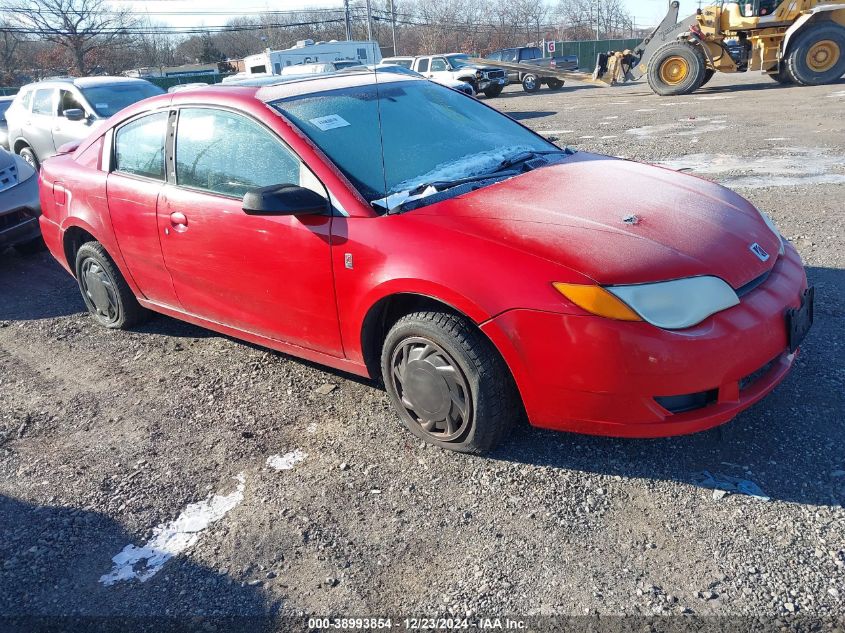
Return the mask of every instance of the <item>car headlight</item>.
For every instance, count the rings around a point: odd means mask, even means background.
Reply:
[[[734,290],[724,281],[716,277],[703,276],[653,283],[601,287],[593,285],[554,283],[554,287],[571,301],[591,313],[613,319],[631,321],[644,321],[664,329],[681,329],[694,326],[713,314],[738,304],[739,299]]]
[[[779,255],[783,255],[785,252],[785,247],[783,238],[781,234],[773,221],[770,216],[764,212],[758,210],[762,218],[768,227],[775,235],[779,241]]]
[[[27,180],[36,174],[36,171],[23,159],[19,156],[15,154],[14,159],[16,165],[18,176],[18,183],[21,183]]]

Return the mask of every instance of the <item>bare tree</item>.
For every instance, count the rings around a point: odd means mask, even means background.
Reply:
[[[6,29],[8,23],[4,20],[0,22],[0,83],[10,81],[17,69],[19,56],[18,53],[21,42],[20,38],[16,33]]]
[[[102,0],[13,0],[4,7],[10,21],[41,39],[54,43],[68,51],[72,57],[76,72],[86,74],[90,69],[89,58],[102,57],[104,51],[125,46],[129,30],[136,25],[137,19],[127,8],[117,9]]]

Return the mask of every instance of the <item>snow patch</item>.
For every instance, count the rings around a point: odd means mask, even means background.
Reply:
[[[568,133],[572,133],[575,131],[573,130],[542,130],[537,132],[538,134],[542,135],[561,134]]]
[[[820,184],[836,184],[845,183],[845,155],[828,155],[827,150],[820,148],[778,148],[750,156],[742,156],[718,154],[697,153],[658,163],[671,169],[690,171],[699,175],[712,176],[723,185],[739,188],[758,188]]]
[[[650,138],[656,136],[697,136],[708,133],[720,131],[727,128],[727,122],[723,119],[710,119],[706,117],[700,117],[693,119],[687,118],[681,119],[676,123],[670,123],[654,125],[648,125],[625,130],[625,133],[641,138]]]
[[[832,98],[845,98],[845,90],[840,90],[827,95],[827,97]]]
[[[724,95],[718,94],[716,95],[709,95],[694,97],[698,100],[718,100],[731,99],[735,97],[732,95]]]
[[[203,501],[189,504],[174,521],[160,524],[153,530],[153,537],[140,547],[130,544],[112,558],[114,565],[110,572],[100,577],[99,582],[106,586],[110,586],[120,581],[138,580],[143,583],[154,576],[168,560],[190,547],[198,540],[201,533],[239,504],[244,499],[245,478],[242,473],[234,477],[238,482],[235,491],[227,495],[215,495]]]
[[[267,466],[277,471],[284,470],[290,470],[298,463],[307,458],[307,454],[300,449],[296,449],[283,455],[274,455],[268,458],[266,462]]]

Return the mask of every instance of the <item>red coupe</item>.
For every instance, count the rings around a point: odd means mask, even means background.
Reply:
[[[51,252],[76,279],[93,318],[108,329],[138,324],[151,310],[354,374],[381,378],[402,421],[416,435],[439,446],[472,453],[490,449],[523,414],[538,427],[617,436],[652,437],[695,432],[724,423],[771,391],[785,376],[812,321],[813,300],[798,253],[751,203],[719,185],[661,168],[558,147],[483,103],[419,78],[359,70],[258,86],[221,86],[156,96],[122,110],[76,148],[45,162],[41,172],[42,232]]]

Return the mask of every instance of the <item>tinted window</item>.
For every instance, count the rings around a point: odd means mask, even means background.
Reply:
[[[517,49],[507,49],[502,52],[502,56],[501,60],[504,61],[513,62],[517,61]]]
[[[418,61],[418,72],[427,72],[428,70],[429,62],[428,58],[426,58]]]
[[[125,173],[163,180],[164,176],[164,142],[167,124],[168,112],[161,112],[137,119],[123,126],[117,130],[115,141],[115,169]]]
[[[129,105],[148,97],[164,93],[162,89],[146,81],[138,81],[94,86],[83,88],[81,91],[93,108],[98,116],[105,118],[111,116]]]
[[[531,47],[522,50],[520,55],[522,59],[528,60],[541,58],[542,54],[539,48]]]
[[[85,111],[84,106],[80,103],[72,92],[67,90],[60,90],[59,109],[59,114],[61,114],[65,111],[71,109],[80,109]]]
[[[11,101],[0,101],[0,121],[5,121],[5,113],[11,104]]]
[[[220,194],[239,197],[252,188],[287,183],[300,184],[300,161],[275,137],[261,125],[243,116],[219,110],[185,108],[179,114],[176,143],[176,172],[178,185],[201,189]]]
[[[33,102],[32,113],[39,114],[50,115],[54,114],[53,102],[54,90],[52,89],[40,89],[35,91]]]

